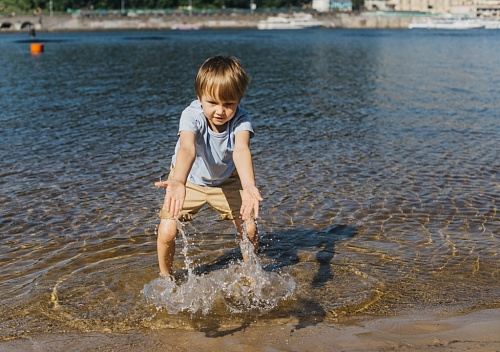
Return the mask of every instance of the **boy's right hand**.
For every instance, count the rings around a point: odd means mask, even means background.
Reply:
[[[186,194],[186,188],[183,183],[173,179],[165,181],[155,182],[155,186],[160,187],[165,187],[166,189],[165,209],[172,217],[176,217],[183,206]]]

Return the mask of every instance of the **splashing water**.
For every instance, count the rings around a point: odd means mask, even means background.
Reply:
[[[192,261],[188,256],[188,242],[184,228],[181,222],[176,219],[178,228],[183,244],[182,253],[184,257],[184,262],[187,273],[187,280],[180,282],[168,281],[161,277],[153,280],[144,286],[143,293],[149,302],[153,304],[159,309],[164,308],[169,314],[176,314],[182,312],[209,314],[217,306],[221,306],[232,313],[242,313],[250,311],[263,312],[276,308],[280,303],[292,297],[296,286],[295,281],[288,275],[264,271],[257,256],[254,252],[254,246],[250,241],[246,232],[246,223],[243,224],[243,233],[240,248],[245,260],[232,263],[226,268],[204,275],[193,275]]]

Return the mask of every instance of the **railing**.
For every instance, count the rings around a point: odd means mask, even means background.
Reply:
[[[298,8],[271,8],[241,9],[237,8],[225,9],[194,9],[190,10],[185,8],[183,9],[127,9],[124,14],[121,10],[94,10],[80,9],[76,10],[68,9],[66,13],[73,14],[111,16],[120,16],[124,15],[131,16],[137,15],[138,16],[152,16],[175,15],[189,15],[190,13],[194,15],[228,14],[240,14],[263,13],[294,12],[308,12],[315,13],[317,10]]]

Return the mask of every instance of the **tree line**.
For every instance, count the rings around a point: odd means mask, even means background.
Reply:
[[[276,9],[297,8],[310,7],[313,0],[191,0],[192,5],[194,9],[249,9],[251,1],[257,6],[257,9]],[[75,10],[79,9],[110,10],[118,10],[122,8],[122,0],[52,0],[52,8],[54,12],[65,12],[69,9]],[[28,13],[41,11],[47,13],[50,8],[50,0],[0,0],[0,13],[21,12]],[[125,9],[175,9],[184,8],[189,5],[190,0],[124,0]],[[363,6],[365,0],[352,0],[353,9],[358,10]]]
[[[52,7],[55,12],[66,12],[67,9],[91,9],[114,10],[121,9],[122,5],[122,0],[53,0]],[[124,0],[125,9],[175,9],[189,6],[189,0]],[[44,12],[49,10],[50,0],[0,0],[0,8],[5,12],[11,11],[17,9],[24,12],[35,11],[39,8]],[[224,8],[247,9],[250,7],[250,0],[192,0],[192,7],[198,9],[220,9]],[[312,0],[252,0],[258,8],[280,8],[303,7],[311,4]]]

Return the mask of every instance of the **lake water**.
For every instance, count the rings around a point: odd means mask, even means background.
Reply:
[[[45,53],[31,56],[27,34],[0,35],[0,327],[2,339],[49,331],[123,331],[168,328],[216,331],[253,325],[276,325],[295,320],[299,326],[338,321],[345,317],[414,314],[457,314],[500,306],[500,154],[500,37],[497,31],[321,30],[303,31],[252,31],[41,33],[36,38],[45,42]],[[251,143],[258,185],[264,198],[259,225],[261,240],[259,258],[264,274],[292,284],[293,293],[265,308],[241,306],[236,312],[216,304],[205,311],[182,311],[172,314],[147,300],[142,290],[158,276],[156,253],[157,214],[164,196],[152,183],[167,176],[181,111],[194,99],[193,79],[202,61],[216,53],[239,56],[253,81],[241,105],[251,113],[256,134]],[[235,230],[208,208],[201,211],[193,222],[186,225],[187,256],[198,279],[219,277],[242,263]],[[174,267],[181,283],[187,277],[181,237]]]

